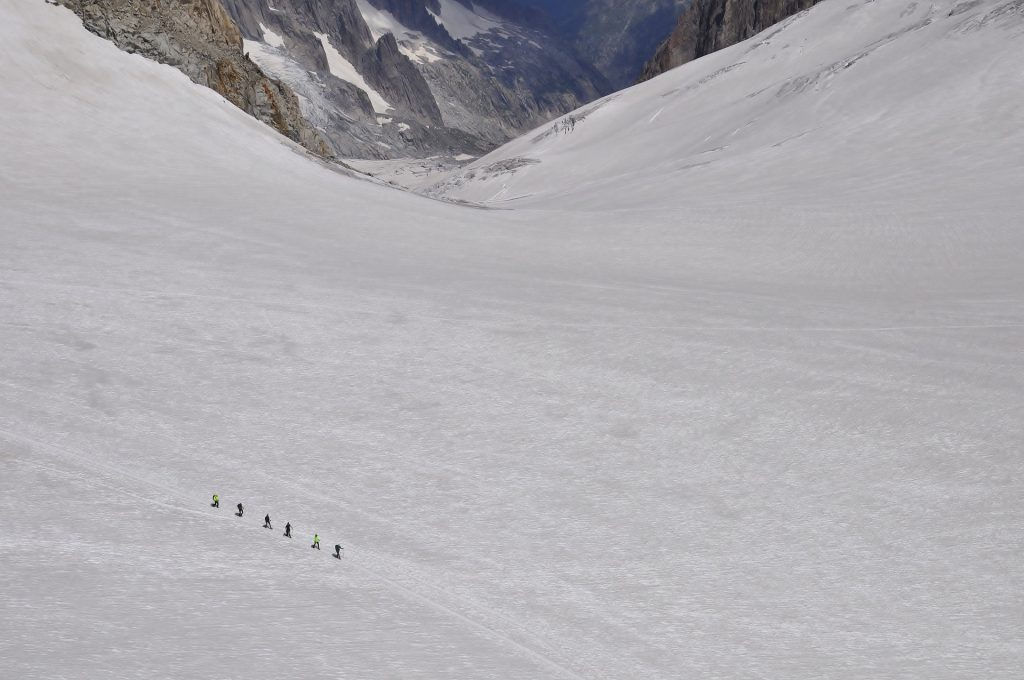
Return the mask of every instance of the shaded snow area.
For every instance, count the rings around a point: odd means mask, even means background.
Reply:
[[[1019,680],[1024,658],[1024,229],[1020,3],[827,1],[782,29],[624,92],[572,125],[542,129],[478,164],[519,168],[499,180],[462,185],[469,196],[523,198],[492,211],[443,203],[343,176],[173,69],[127,54],[86,31],[69,11],[34,0],[5,0],[0,6],[0,513],[0,677],[26,680],[119,678],[522,680],[921,680]],[[317,531],[325,551],[308,548]]]
[[[326,34],[320,33],[314,33],[321,43],[326,54],[329,68],[332,75],[352,84],[366,92],[369,98],[374,111],[381,114],[387,113],[392,107],[383,97],[380,93],[371,86],[358,71],[353,64],[344,57],[334,48]]]
[[[267,27],[260,23],[259,26],[265,42],[272,47],[280,48],[285,46],[284,39],[280,36]]]
[[[374,42],[387,33],[393,34],[398,42],[400,51],[416,63],[435,62],[444,58],[445,51],[417,31],[407,28],[389,11],[375,7],[366,0],[356,0],[359,11],[369,28]]]
[[[438,24],[442,25],[451,36],[458,40],[470,39],[482,33],[488,33],[492,31],[507,32],[506,24],[498,17],[481,7],[467,6],[455,0],[439,0],[440,8],[440,14],[434,13],[428,5],[428,10],[435,18]]]
[[[442,179],[459,171],[473,156],[463,154],[456,157],[438,156],[419,159],[411,158],[380,160],[356,159],[345,159],[344,163],[362,173],[403,188],[418,191],[428,188]],[[410,126],[400,123],[398,126],[401,131],[407,131]]]

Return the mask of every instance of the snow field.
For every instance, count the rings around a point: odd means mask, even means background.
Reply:
[[[125,53],[83,30],[71,12],[31,0],[0,3],[0,331],[0,514],[11,528],[0,550],[0,678],[323,678],[502,679],[1017,679],[1022,659],[1024,344],[1021,195],[1008,186],[1018,175],[1015,89],[1013,14],[982,21],[1006,3],[974,4],[940,48],[928,48],[952,7],[937,2],[938,19],[914,34],[937,60],[928,70],[907,51],[892,63],[923,70],[874,90],[877,112],[844,98],[844,77],[776,118],[771,100],[759,100],[745,153],[703,177],[668,172],[680,147],[702,148],[709,131],[646,100],[697,83],[737,54],[683,68],[604,105],[556,142],[529,136],[489,162],[544,144],[542,163],[518,171],[508,193],[534,193],[511,211],[449,205],[352,179],[334,171],[174,70]],[[827,175],[825,139],[813,135],[771,146],[832,105],[863,140]],[[873,43],[892,31],[890,5],[824,4],[825,18],[846,17],[850,42]],[[912,122],[901,94],[930,92],[928,78],[950,78],[946,102],[973,124],[953,125],[940,110]],[[615,137],[610,116],[662,127],[660,135]],[[292,543],[259,527],[266,512],[295,526]],[[808,28],[806,69],[827,63]],[[974,122],[1002,132],[1002,146],[989,144]],[[326,547],[340,538],[349,559],[332,560]],[[308,549],[312,530],[323,536],[323,554]],[[608,124],[604,154],[590,135]],[[248,507],[243,521],[230,514],[238,499]],[[963,103],[968,80],[980,98]]]

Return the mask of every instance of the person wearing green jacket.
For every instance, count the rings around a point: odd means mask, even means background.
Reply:
[[[316,548],[314,549],[320,550],[319,538],[318,534],[315,534],[311,548]]]
[[[213,494],[212,501],[212,507],[217,508],[219,508],[219,495],[217,494]]]

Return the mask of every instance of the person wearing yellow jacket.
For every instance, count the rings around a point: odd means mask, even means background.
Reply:
[[[313,539],[313,543],[311,547],[312,548],[316,548],[314,549],[320,550],[319,538],[318,534],[315,534]]]

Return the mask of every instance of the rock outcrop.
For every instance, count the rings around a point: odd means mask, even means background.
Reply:
[[[320,155],[330,155],[329,148],[319,133],[303,118],[297,96],[284,84],[268,77],[242,52],[242,33],[218,0],[59,0],[63,4],[78,14],[88,30],[115,43],[122,49],[176,67],[198,84],[209,87],[249,114],[270,125],[284,135]]]
[[[820,0],[695,0],[690,8],[682,15],[674,31],[645,66],[638,81],[645,81],[680,65],[742,41],[787,18],[816,4]]]

